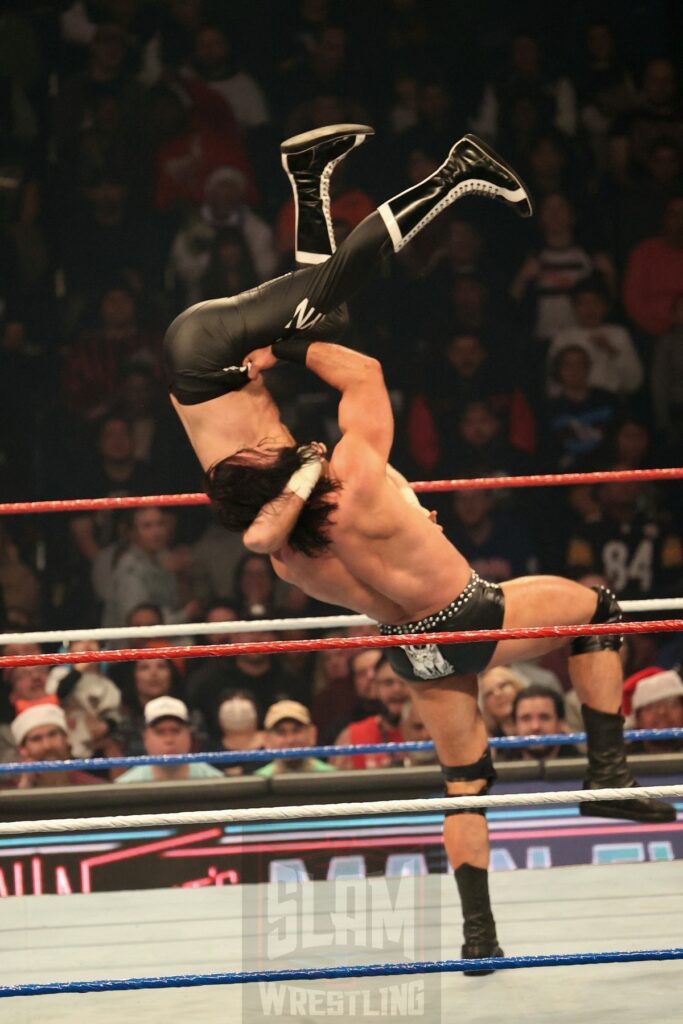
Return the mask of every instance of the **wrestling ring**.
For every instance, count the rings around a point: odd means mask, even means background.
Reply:
[[[430,875],[303,882],[285,877],[267,884],[71,895],[18,896],[4,901],[0,931],[0,990],[5,1020],[109,1024],[124,1018],[154,1022],[184,1021],[194,1015],[210,1023],[239,1017],[246,1023],[276,1016],[285,1021],[321,1021],[331,1017],[414,1017],[435,1023],[457,1015],[473,1024],[502,1020],[570,1024],[594,1018],[604,1024],[673,1023],[681,1020],[683,888],[683,860],[611,866],[573,866],[544,871],[493,871],[492,896],[505,957],[466,962],[453,957],[460,947],[461,914],[451,875]],[[476,797],[372,801],[78,818],[51,818],[0,823],[0,842],[30,844],[30,837],[163,825],[225,823],[237,828],[259,820],[315,822],[316,818],[436,813],[462,805],[500,809],[513,805],[552,815],[551,807],[642,795],[673,799],[680,814],[669,830],[683,830],[683,784],[622,790],[537,792]],[[613,624],[393,636],[368,636],[154,648],[156,658],[228,657],[260,650],[272,654],[325,649],[610,633]],[[0,642],[52,643],[88,637],[103,639],[355,626],[370,622],[362,616],[327,616],[314,619],[290,619],[99,630],[75,630],[0,635]],[[617,479],[682,479],[683,469],[421,483],[415,490],[453,490],[459,487],[543,486]],[[32,763],[30,771],[200,761],[216,763],[292,756],[291,750]],[[144,498],[0,505],[0,514],[203,503],[204,494]],[[384,945],[368,927],[353,927],[354,907],[384,900]],[[297,749],[296,754],[322,757],[352,751],[429,749],[429,743]],[[624,622],[624,634],[680,631],[681,618]],[[149,648],[79,653],[79,663],[149,658]],[[73,654],[0,656],[0,666],[71,663]],[[583,734],[492,740],[492,746],[576,743]],[[622,603],[628,613],[682,609],[683,598]],[[630,733],[628,738],[683,738],[683,729]],[[463,970],[496,968],[487,978],[462,978]],[[19,763],[0,766],[0,775],[24,772],[30,767]],[[297,921],[296,940],[287,953],[288,920]],[[404,938],[393,942],[392,921]],[[579,985],[575,967],[588,969]],[[406,931],[420,940],[405,943]]]

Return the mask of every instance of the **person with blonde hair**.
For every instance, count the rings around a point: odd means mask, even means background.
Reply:
[[[479,703],[487,733],[491,737],[502,737],[516,734],[513,710],[514,701],[518,693],[528,685],[526,680],[522,676],[506,666],[498,666],[481,673],[479,677]]]

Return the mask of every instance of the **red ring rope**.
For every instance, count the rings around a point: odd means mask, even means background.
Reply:
[[[683,619],[620,623],[616,629],[614,623],[533,627],[493,630],[476,630],[383,636],[337,637],[308,640],[273,641],[228,644],[126,649],[107,651],[78,652],[78,663],[93,663],[158,659],[178,659],[202,657],[236,656],[255,653],[267,654],[305,652],[334,649],[367,648],[382,648],[423,643],[443,644],[522,639],[533,639],[616,634],[672,632],[683,630]],[[69,652],[61,653],[0,656],[0,668],[37,665],[73,664],[75,655]]]
[[[668,468],[631,470],[619,470],[599,472],[509,476],[414,482],[411,486],[417,493],[444,492],[459,490],[468,490],[599,484],[614,482],[638,482],[683,479],[683,467]],[[0,515],[12,515],[55,512],[77,512],[145,507],[180,506],[191,506],[208,504],[208,496],[203,493],[172,494],[111,498],[78,499],[1,503]]]

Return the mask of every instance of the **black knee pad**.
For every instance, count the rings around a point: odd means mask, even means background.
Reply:
[[[623,643],[623,636],[619,634],[580,636],[573,639],[570,645],[570,656],[608,650],[618,651]],[[598,598],[596,610],[590,621],[592,623],[618,623],[623,621],[623,613],[614,593],[602,585],[591,587],[597,594]]]
[[[497,777],[488,746],[481,758],[473,764],[461,766],[441,766],[444,782],[472,781],[482,779],[485,783],[482,789],[476,794],[457,794],[464,796],[479,796],[487,794],[490,790]],[[486,812],[485,808],[473,808],[469,810],[459,808],[445,812],[444,817],[461,814],[474,813],[485,816]],[[455,795],[448,792],[448,788],[446,787],[446,794],[452,796]]]

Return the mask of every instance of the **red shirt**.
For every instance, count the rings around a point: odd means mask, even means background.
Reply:
[[[683,248],[675,248],[662,238],[656,237],[647,239],[635,247],[630,254],[626,269],[623,290],[624,305],[629,316],[639,329],[651,335],[661,335],[671,329],[673,321],[673,302],[683,288]]]
[[[374,744],[394,742],[403,742],[403,737],[398,727],[387,727],[378,715],[373,715],[365,719],[352,723],[348,726],[349,744]],[[352,765],[354,769],[388,767],[394,763],[396,757],[386,753],[352,755]]]

